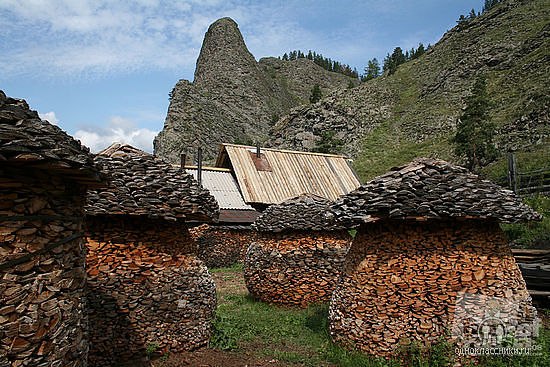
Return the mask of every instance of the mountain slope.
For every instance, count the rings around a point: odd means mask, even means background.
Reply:
[[[346,88],[352,79],[343,75],[329,72],[308,60],[283,61],[275,58],[265,58],[257,62],[246,46],[236,23],[231,18],[222,18],[211,25],[206,33],[197,63],[193,83],[181,79],[173,89],[164,128],[154,140],[154,153],[172,162],[178,162],[180,153],[187,151],[191,154],[196,146],[203,145],[205,160],[210,161],[218,154],[218,144],[223,142],[252,144],[265,141],[271,126],[279,117],[289,112],[291,107],[307,102],[311,90],[316,83],[326,92]]]
[[[271,131],[271,144],[282,148],[313,150],[328,143],[355,158],[354,167],[364,180],[421,155],[435,156],[461,162],[453,154],[448,140],[454,130],[466,96],[476,77],[481,74],[486,75],[491,103],[490,117],[498,125],[497,144],[501,153],[511,149],[525,151],[550,142],[550,6],[548,1],[526,1],[508,1],[496,6],[486,13],[465,24],[457,26],[445,34],[439,42],[418,59],[402,64],[394,74],[377,78],[347,91],[338,91],[314,105],[304,106],[293,109],[289,115],[278,121]]]

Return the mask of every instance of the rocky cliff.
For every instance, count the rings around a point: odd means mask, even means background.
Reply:
[[[464,101],[477,75],[484,74],[488,81],[488,90],[491,100],[490,118],[498,125],[497,145],[502,153],[510,149],[525,151],[550,143],[550,2],[537,0],[512,0],[503,2],[480,16],[450,30],[420,58],[401,65],[395,73],[377,78],[350,90],[339,90],[315,104],[297,107],[276,123],[271,132],[271,145],[289,149],[312,150],[327,146],[355,157],[355,168],[364,180],[419,156],[435,156],[456,161],[449,140],[464,105]]]
[[[170,94],[170,104],[163,129],[155,139],[154,144],[155,154],[173,162],[178,162],[180,153],[187,151],[191,153],[198,144],[203,145],[205,160],[211,160],[217,155],[219,143],[244,143],[265,142],[268,138],[268,132],[273,123],[288,112],[293,107],[307,102],[312,88],[315,84],[319,84],[324,93],[347,88],[354,80],[343,75],[326,71],[309,60],[284,61],[274,58],[265,58],[257,62],[247,48],[236,23],[231,18],[222,18],[211,25],[206,33],[197,63],[193,82],[180,79]]]

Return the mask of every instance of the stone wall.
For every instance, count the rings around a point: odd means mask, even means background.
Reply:
[[[231,227],[227,226],[212,226],[205,224],[190,229],[190,233],[197,243],[198,247],[198,257],[206,264],[208,268],[225,267],[244,262],[248,245],[256,239],[257,232],[247,227],[241,226],[239,227],[235,226]]]
[[[210,337],[216,304],[216,294],[215,285],[205,265],[194,254],[196,247],[184,224],[138,218],[112,216],[103,218],[90,218],[87,263],[88,267],[90,336],[90,364],[96,366],[110,366],[144,355],[147,346],[158,345],[158,350],[175,352],[194,349],[206,345]]]
[[[85,269],[85,253],[82,246],[82,227],[84,190],[80,187],[39,170],[23,171],[1,167],[0,172],[0,366],[46,366],[50,367],[85,366],[88,349],[84,290],[86,282]]]
[[[339,278],[351,240],[347,231],[322,232],[318,231],[292,231],[277,233],[260,233],[256,241],[249,246],[245,260],[244,273],[247,288],[252,296],[264,302],[292,306],[306,307],[310,304],[328,302]]]
[[[330,332],[334,341],[351,349],[357,349],[380,356],[390,356],[401,342],[408,340],[418,340],[432,342],[445,335],[465,346],[475,338],[480,322],[491,319],[491,312],[498,317],[497,321],[513,322],[516,326],[535,322],[536,315],[524,282],[503,234],[496,222],[479,220],[445,221],[432,220],[424,222],[400,221],[387,221],[363,225],[354,240],[348,255],[342,280],[335,291],[329,310]],[[490,301],[500,306],[492,311],[487,305]],[[514,315],[510,315],[510,308],[517,308]],[[503,305],[511,305],[505,310],[497,308]],[[480,346],[482,342],[473,340]]]

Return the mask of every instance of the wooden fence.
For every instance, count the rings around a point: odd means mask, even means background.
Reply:
[[[550,195],[550,168],[530,171],[520,172],[517,167],[516,159],[514,154],[510,153],[508,157],[508,187],[514,191],[517,194],[521,196],[526,196],[537,193],[548,194]]]

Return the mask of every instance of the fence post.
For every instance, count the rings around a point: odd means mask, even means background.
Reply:
[[[508,174],[509,186],[516,194],[517,192],[517,175],[516,158],[514,153],[509,151],[508,156]]]

